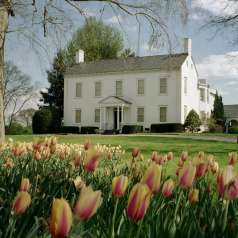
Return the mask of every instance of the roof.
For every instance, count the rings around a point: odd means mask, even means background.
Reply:
[[[75,74],[79,75],[88,74],[109,73],[124,72],[138,71],[157,70],[179,70],[184,62],[188,55],[186,52],[181,54],[161,55],[152,56],[138,57],[131,57],[124,59],[116,59],[102,60],[91,62],[87,62],[74,65],[66,70],[66,74]]]
[[[121,97],[113,96],[109,96],[105,98],[100,101],[99,100],[99,104],[116,104],[120,103],[127,104],[132,104],[132,103],[125,99]]]
[[[236,105],[224,105],[224,109],[225,117],[233,119],[231,118],[238,118],[238,104]]]

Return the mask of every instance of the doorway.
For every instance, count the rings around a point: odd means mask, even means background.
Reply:
[[[118,113],[117,108],[114,108],[114,130],[118,130],[117,129],[118,124],[117,126],[117,121]],[[121,110],[119,110],[119,121],[121,124]]]

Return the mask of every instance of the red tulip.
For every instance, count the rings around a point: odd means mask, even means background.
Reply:
[[[122,176],[115,177],[113,178],[112,185],[112,191],[113,195],[117,197],[121,197],[124,196],[126,190],[128,185],[128,177],[121,175]]]
[[[88,172],[92,172],[98,167],[99,163],[100,156],[99,152],[95,151],[88,151],[87,153],[87,157],[86,157],[84,165],[84,169]]]
[[[171,179],[169,179],[163,184],[162,193],[165,198],[166,196],[166,198],[171,196],[175,186],[174,183],[175,182]]]
[[[70,231],[72,224],[72,212],[70,207],[68,203],[65,199],[61,198],[62,199],[54,199],[52,208],[51,212],[50,227],[50,232],[53,238],[62,238],[67,237]]]
[[[201,177],[205,175],[203,174],[205,174],[207,170],[207,165],[203,162],[201,162],[197,164],[196,167],[196,178],[200,178]]]
[[[140,149],[138,148],[133,148],[132,152],[132,156],[133,158],[137,158],[138,157],[140,153]]]
[[[29,193],[28,192],[20,191],[22,192],[18,192],[14,200],[13,205],[13,210],[14,210],[16,214],[21,214],[25,213],[26,210],[29,206],[31,202],[31,197]]]
[[[193,163],[189,162],[189,164],[184,166],[180,171],[179,174],[179,184],[182,189],[186,189],[192,186],[195,176],[196,172],[196,167],[191,164]]]
[[[225,198],[229,200],[233,200],[237,198],[238,198],[238,177],[236,177],[236,178],[229,182],[227,185],[225,192]]]
[[[127,208],[127,213],[129,218],[135,222],[137,222],[143,218],[149,206],[151,194],[149,187],[145,184],[137,183],[132,189],[130,193]]]

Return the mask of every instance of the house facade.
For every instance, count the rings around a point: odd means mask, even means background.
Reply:
[[[214,92],[204,80],[198,80],[198,74],[192,56],[191,39],[184,39],[184,52],[179,54],[150,56],[142,57],[135,57],[124,59],[102,60],[88,63],[84,62],[84,52],[80,50],[76,56],[76,64],[66,70],[64,82],[64,126],[77,126],[81,127],[90,126],[98,127],[102,131],[115,129],[119,130],[125,125],[141,125],[145,128],[150,128],[151,124],[155,124],[176,123],[183,124],[187,115],[192,108],[200,115],[210,115],[214,100],[213,93]]]

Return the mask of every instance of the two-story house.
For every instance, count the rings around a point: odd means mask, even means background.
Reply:
[[[192,53],[191,40],[186,38],[184,41],[184,52],[178,54],[162,55],[139,57],[132,57],[125,59],[102,60],[93,62],[84,62],[84,52],[80,49],[76,56],[76,64],[66,70],[64,84],[64,126],[94,126],[104,130],[121,129],[123,125],[141,125],[145,128],[150,128],[151,124],[168,123],[178,123],[183,124],[186,117],[192,108],[200,114],[204,112],[207,116],[211,110],[211,103],[210,96],[206,96],[210,91],[207,84],[203,86],[203,82],[198,81],[198,74],[192,58]],[[202,91],[205,87],[204,100]]]

